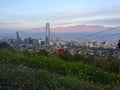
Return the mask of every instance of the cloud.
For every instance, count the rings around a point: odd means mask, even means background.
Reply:
[[[120,16],[120,9],[118,8],[108,8],[102,9],[102,8],[99,10],[96,9],[92,10],[87,10],[89,11],[83,10],[79,10],[79,9],[77,10],[56,12],[52,14],[48,15],[43,15],[43,16],[39,14],[34,15],[36,14],[33,13],[32,15],[26,14],[28,15],[20,14],[15,14],[11,13],[11,14],[4,12],[0,12],[0,13],[2,16],[0,18],[0,27],[9,28],[7,27],[12,28],[33,28],[45,26],[46,21],[47,22],[50,22],[52,27],[68,26],[73,25],[86,24],[90,24],[94,25],[98,24],[99,25],[112,26],[119,25],[120,21],[119,14]]]
[[[0,25],[18,25],[23,23],[19,23],[15,22],[17,23],[13,22],[0,22]]]
[[[113,26],[119,26],[120,24],[120,17],[116,18],[118,17],[114,18],[107,18],[95,19],[88,21],[86,22],[89,23],[95,23],[100,25]]]
[[[71,11],[71,13],[65,12],[58,13],[58,15],[54,15],[49,17],[50,22],[53,22],[53,26],[68,26],[74,24],[72,25],[85,24],[93,24],[91,25],[95,24],[94,25],[98,24],[99,25],[103,25],[103,21],[105,26],[109,25],[107,26],[118,25],[119,23],[120,22],[116,20],[120,18],[119,14],[120,16],[120,9],[116,8],[118,9],[114,8],[115,9],[111,8],[108,9],[104,8],[106,9],[101,9],[97,11],[98,10],[90,11],[79,11],[81,10],[75,11]],[[114,23],[104,23],[108,21],[112,22],[112,19]]]

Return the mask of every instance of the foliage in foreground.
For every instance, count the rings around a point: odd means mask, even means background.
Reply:
[[[38,89],[47,90],[71,90],[94,90],[92,89],[97,90],[106,89],[111,90],[115,89],[116,90],[120,89],[120,75],[115,75],[117,74],[105,72],[98,68],[92,65],[86,64],[85,64],[82,62],[67,62],[60,60],[60,58],[56,55],[47,55],[47,56],[41,53],[32,53],[34,54],[27,53],[23,53],[15,51],[2,50],[1,52],[0,50],[0,89],[5,90],[17,90],[15,89],[24,90],[40,90]]]

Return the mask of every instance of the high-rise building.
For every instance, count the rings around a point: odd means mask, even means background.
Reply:
[[[17,39],[20,39],[21,37],[21,35],[20,31],[17,31]]]
[[[21,34],[18,30],[17,33],[17,45],[22,44],[23,39],[22,38]]]
[[[50,24],[48,23],[46,23],[46,41],[45,39],[46,45],[49,45],[50,39]]]

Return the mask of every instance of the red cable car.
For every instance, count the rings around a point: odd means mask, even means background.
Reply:
[[[58,52],[59,50],[59,53],[63,53],[64,51],[64,49],[63,48],[59,48]]]

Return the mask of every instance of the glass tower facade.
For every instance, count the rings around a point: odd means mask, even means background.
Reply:
[[[46,38],[45,42],[46,40],[46,45],[49,45],[50,39],[50,24],[48,23],[46,23]]]

